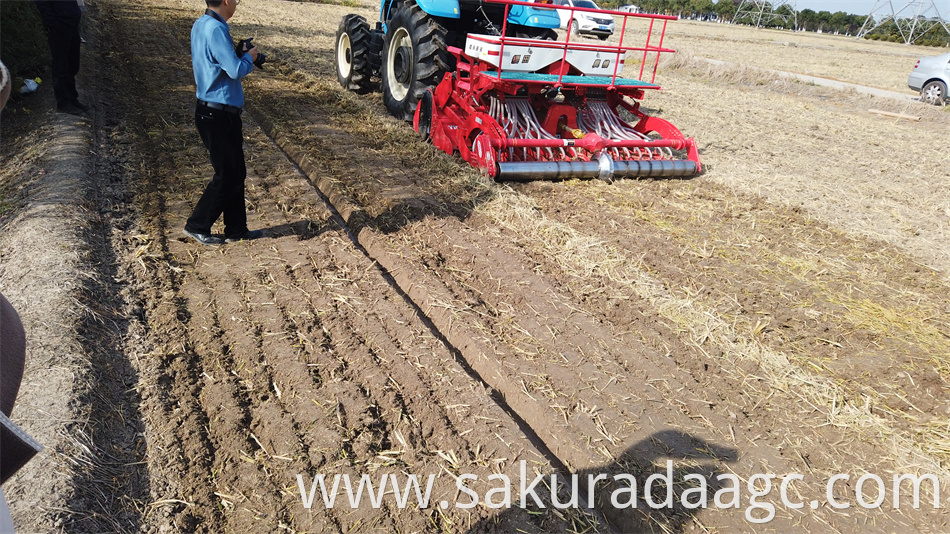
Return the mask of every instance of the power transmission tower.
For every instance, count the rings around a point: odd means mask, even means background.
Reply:
[[[859,31],[857,37],[862,38],[884,25],[893,22],[905,44],[912,44],[919,38],[935,27],[941,26],[950,34],[947,21],[941,13],[936,4],[935,0],[917,0],[909,1],[899,9],[895,9],[894,0],[878,0]]]
[[[757,28],[776,20],[780,20],[785,23],[792,21],[793,27],[797,28],[797,13],[794,0],[785,1],[779,0],[772,2],[761,0],[742,0],[738,6],[732,22],[734,23],[748,16]],[[784,5],[788,8],[784,12],[779,11]]]

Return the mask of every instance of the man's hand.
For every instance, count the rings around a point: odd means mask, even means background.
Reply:
[[[253,38],[248,38],[240,41],[236,47],[236,51],[239,57],[243,57],[245,53],[251,54],[252,59],[255,63],[258,59],[259,55],[256,45],[252,43]]]
[[[250,54],[254,65],[259,68],[263,68],[263,65],[266,60],[266,56],[258,51],[257,47],[252,42],[252,38],[248,38],[240,41],[235,47],[235,51],[239,58],[243,58],[245,54]]]

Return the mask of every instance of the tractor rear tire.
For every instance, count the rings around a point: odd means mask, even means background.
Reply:
[[[369,25],[363,16],[348,13],[341,21],[336,36],[335,55],[336,59],[338,80],[342,87],[362,94],[372,90],[372,67],[369,60],[370,50],[370,30]]]
[[[444,26],[428,15],[412,0],[399,4],[388,24],[383,48],[381,72],[384,105],[393,116],[403,120],[412,121],[417,102],[427,90],[435,87],[450,68],[446,42],[447,31]]]

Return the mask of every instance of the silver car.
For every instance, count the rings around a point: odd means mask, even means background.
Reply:
[[[908,78],[907,84],[912,89],[920,92],[921,102],[937,105],[943,105],[948,98],[948,86],[950,86],[950,53],[937,56],[920,58]]]

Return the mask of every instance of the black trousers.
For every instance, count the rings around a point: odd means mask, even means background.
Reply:
[[[243,146],[243,127],[240,115],[226,111],[207,108],[199,103],[195,113],[196,126],[203,142],[209,151],[214,174],[200,198],[186,224],[185,229],[192,232],[210,234],[212,225],[223,213],[226,237],[238,237],[247,232],[247,220],[245,204],[245,190],[246,168]]]
[[[75,78],[79,71],[80,65],[80,52],[81,42],[79,25],[57,22],[46,25],[46,29],[52,58],[51,70],[54,92],[57,104],[66,104],[78,99]]]

